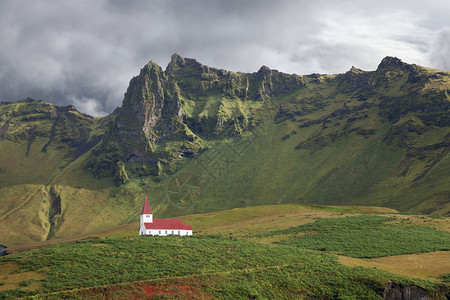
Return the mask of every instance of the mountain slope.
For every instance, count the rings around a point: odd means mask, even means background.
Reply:
[[[375,71],[363,71],[353,67],[346,74],[330,75],[289,75],[264,67],[254,73],[234,73],[205,66],[196,61],[174,54],[165,72],[152,61],[131,81],[122,105],[106,118],[93,118],[79,113],[72,107],[59,107],[39,101],[29,100],[0,104],[0,189],[2,213],[0,237],[3,243],[19,243],[80,233],[135,221],[144,195],[149,195],[153,210],[161,217],[221,210],[236,207],[283,203],[305,203],[385,206],[404,211],[448,215],[450,210],[449,141],[450,73],[404,63],[396,58],[386,57]],[[19,215],[26,229],[18,229],[15,222]]]

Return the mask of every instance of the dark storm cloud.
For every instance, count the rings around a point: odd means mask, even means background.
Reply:
[[[285,72],[301,74],[346,72],[352,65],[365,69],[373,69],[385,55],[397,56],[408,62],[448,69],[449,34],[448,23],[450,8],[446,1],[427,1],[426,6],[420,1],[337,1],[198,0],[122,1],[117,0],[79,1],[4,1],[0,1],[0,100],[17,100],[28,97],[45,100],[58,104],[74,104],[82,111],[95,115],[107,114],[120,104],[129,81],[148,60],[154,60],[164,69],[174,51],[185,57],[193,57],[205,64],[234,71],[256,72],[262,64]]]

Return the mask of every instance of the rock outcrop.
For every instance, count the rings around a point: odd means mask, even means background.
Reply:
[[[101,146],[93,152],[86,166],[91,169],[96,177],[116,176],[114,181],[117,185],[125,183],[128,179],[127,168],[133,173],[137,173],[143,176],[151,174],[156,175],[161,174],[161,165],[169,165],[187,153],[195,153],[201,149],[201,140],[183,122],[184,112],[181,101],[180,90],[174,76],[166,73],[155,63],[151,61],[141,70],[140,74],[132,79],[125,94],[122,106],[116,110]],[[181,142],[171,148],[162,150],[155,149],[157,143],[167,142],[176,141]],[[173,70],[177,70],[176,61],[185,59],[173,55]]]
[[[184,129],[182,122],[183,111],[178,87],[173,77],[166,75],[156,63],[150,62],[141,70],[140,74],[132,79],[125,95],[122,107],[118,111],[115,126],[118,141],[122,144],[126,155],[125,161],[132,161],[147,162],[151,160],[151,154],[153,150],[153,144],[164,139],[168,139],[173,135],[180,132]]]
[[[448,293],[448,288],[444,286],[440,286],[434,291],[430,291],[416,285],[403,286],[403,285],[393,282],[387,282],[383,294],[383,299],[388,300],[446,300]]]

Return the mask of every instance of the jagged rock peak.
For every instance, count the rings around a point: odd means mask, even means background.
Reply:
[[[176,62],[180,62],[184,63],[185,62],[184,58],[179,55],[178,53],[173,53],[175,54],[172,54],[171,58],[171,62],[178,63]]]
[[[28,98],[18,101],[19,102],[28,103],[35,102],[39,102],[33,98],[27,97]]]
[[[272,70],[266,66],[264,65],[258,70],[257,74],[263,75],[265,77],[270,76],[272,74]]]
[[[66,105],[68,106],[64,106],[58,107],[61,109],[68,111],[78,111],[74,105]]]
[[[162,81],[165,81],[165,76],[161,68],[154,61],[150,61],[149,63],[142,68],[139,75],[132,78],[125,94],[122,106],[126,107],[130,105],[135,102],[140,102],[157,98],[163,98],[163,93],[161,89]]]
[[[352,66],[350,70],[347,72],[358,74],[366,72],[362,70],[353,66]]]
[[[176,53],[175,53],[171,56],[171,60],[168,65],[166,69],[166,72],[169,73],[177,73],[180,69],[186,65],[186,60],[182,57]]]
[[[147,63],[141,71],[141,74],[143,71],[146,72],[154,70],[158,72],[162,72],[162,68],[155,62],[152,60],[148,63]]]
[[[388,67],[404,67],[409,65],[405,63],[398,58],[397,57],[393,57],[387,56],[382,60],[378,66],[378,69]]]
[[[176,74],[186,72],[191,73],[191,72],[195,73],[200,72],[207,72],[209,68],[209,67],[205,66],[197,61],[197,60],[190,58],[184,58],[179,55],[175,53],[171,56],[171,60],[166,68],[165,72],[168,74]]]

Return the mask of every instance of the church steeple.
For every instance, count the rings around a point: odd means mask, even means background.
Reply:
[[[148,214],[152,214],[152,212],[150,208],[147,196],[146,197],[144,203],[143,208],[141,212],[141,215]]]
[[[142,210],[140,215],[141,227],[144,226],[144,223],[153,223],[153,214],[150,208],[149,201],[148,203],[148,199],[146,196]]]

